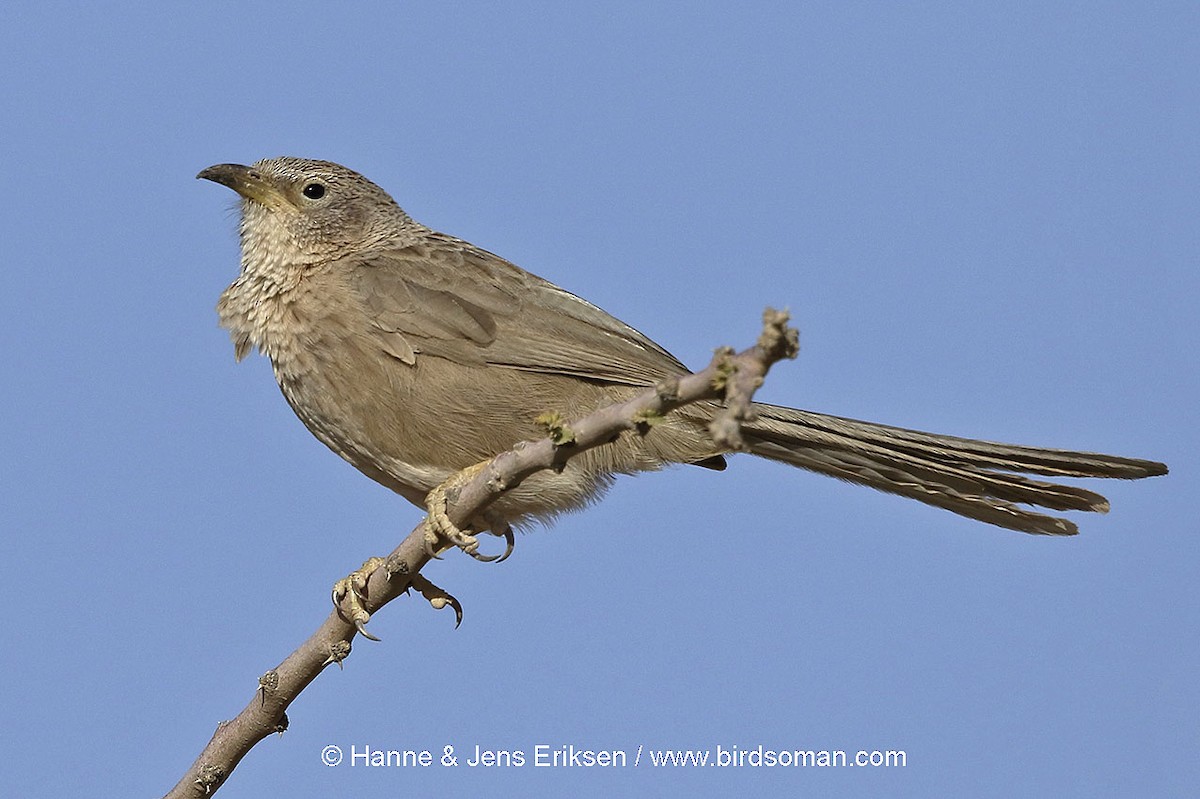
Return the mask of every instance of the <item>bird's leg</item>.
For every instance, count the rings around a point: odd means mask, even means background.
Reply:
[[[506,540],[506,551],[499,555],[483,555],[478,552],[479,544],[476,536],[457,527],[447,513],[449,493],[458,491],[473,480],[491,464],[489,459],[469,467],[455,474],[429,492],[426,498],[427,517],[425,531],[426,551],[433,557],[437,557],[439,551],[450,548],[442,542],[447,541],[475,559],[485,562],[502,561],[510,555],[514,547],[514,536],[511,528],[504,520],[485,512],[480,519],[472,520],[472,529],[489,533]]]
[[[378,641],[378,638],[366,631],[365,625],[371,617],[364,604],[366,597],[365,591],[371,574],[386,562],[383,558],[373,557],[365,562],[362,567],[352,572],[346,577],[336,582],[332,590],[332,600],[341,615],[355,626],[360,634],[369,639]],[[345,599],[346,609],[342,608],[342,599]]]

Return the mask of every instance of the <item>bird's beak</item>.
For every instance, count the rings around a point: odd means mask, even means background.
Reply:
[[[256,168],[238,164],[218,164],[207,168],[198,173],[197,178],[210,180],[228,187],[247,199],[269,207],[277,207],[283,200],[283,196],[276,186],[271,182]]]

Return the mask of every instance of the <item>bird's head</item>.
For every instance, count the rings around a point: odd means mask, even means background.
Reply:
[[[252,165],[220,164],[203,169],[196,177],[223,184],[241,195],[241,237],[244,260],[249,263],[262,258],[300,263],[322,261],[365,250],[403,236],[413,222],[385,191],[358,173],[333,162],[287,157],[260,160]]]

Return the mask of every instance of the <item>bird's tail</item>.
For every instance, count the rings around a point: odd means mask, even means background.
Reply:
[[[837,417],[802,410],[756,403],[757,418],[743,427],[748,450],[757,455],[910,498],[978,520],[1027,533],[1047,535],[1075,535],[1078,527],[1066,519],[1040,514],[1018,506],[1031,505],[1056,510],[1108,511],[1109,505],[1105,497],[1085,489],[1032,479],[1017,473],[1070,477],[1092,477],[1134,479],[1166,474],[1167,466],[1158,462],[1100,454],[1004,444],[933,434]]]

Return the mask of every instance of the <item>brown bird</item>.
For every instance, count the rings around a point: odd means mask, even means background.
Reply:
[[[546,436],[536,418],[549,411],[570,419],[636,395],[664,379],[689,370],[648,337],[577,296],[465,241],[432,230],[411,219],[386,192],[362,176],[335,163],[284,157],[248,165],[220,164],[198,174],[241,194],[241,273],[217,304],[221,323],[232,335],[238,360],[256,347],[269,357],[282,392],[294,411],[317,438],[368,476],[422,507],[433,490],[459,472],[527,440]],[[743,435],[750,453],[913,499],[995,525],[1034,534],[1073,535],[1075,523],[1020,507],[1107,512],[1106,498],[1082,488],[1033,479],[1018,473],[1066,477],[1139,478],[1167,473],[1163,463],[1101,454],[1011,445],[926,433],[757,402]],[[723,469],[724,459],[707,432],[714,405],[691,405],[672,414],[644,436],[629,435],[573,458],[562,472],[540,471],[494,503],[488,527],[552,518],[596,499],[618,474],[642,472],[678,462]]]

